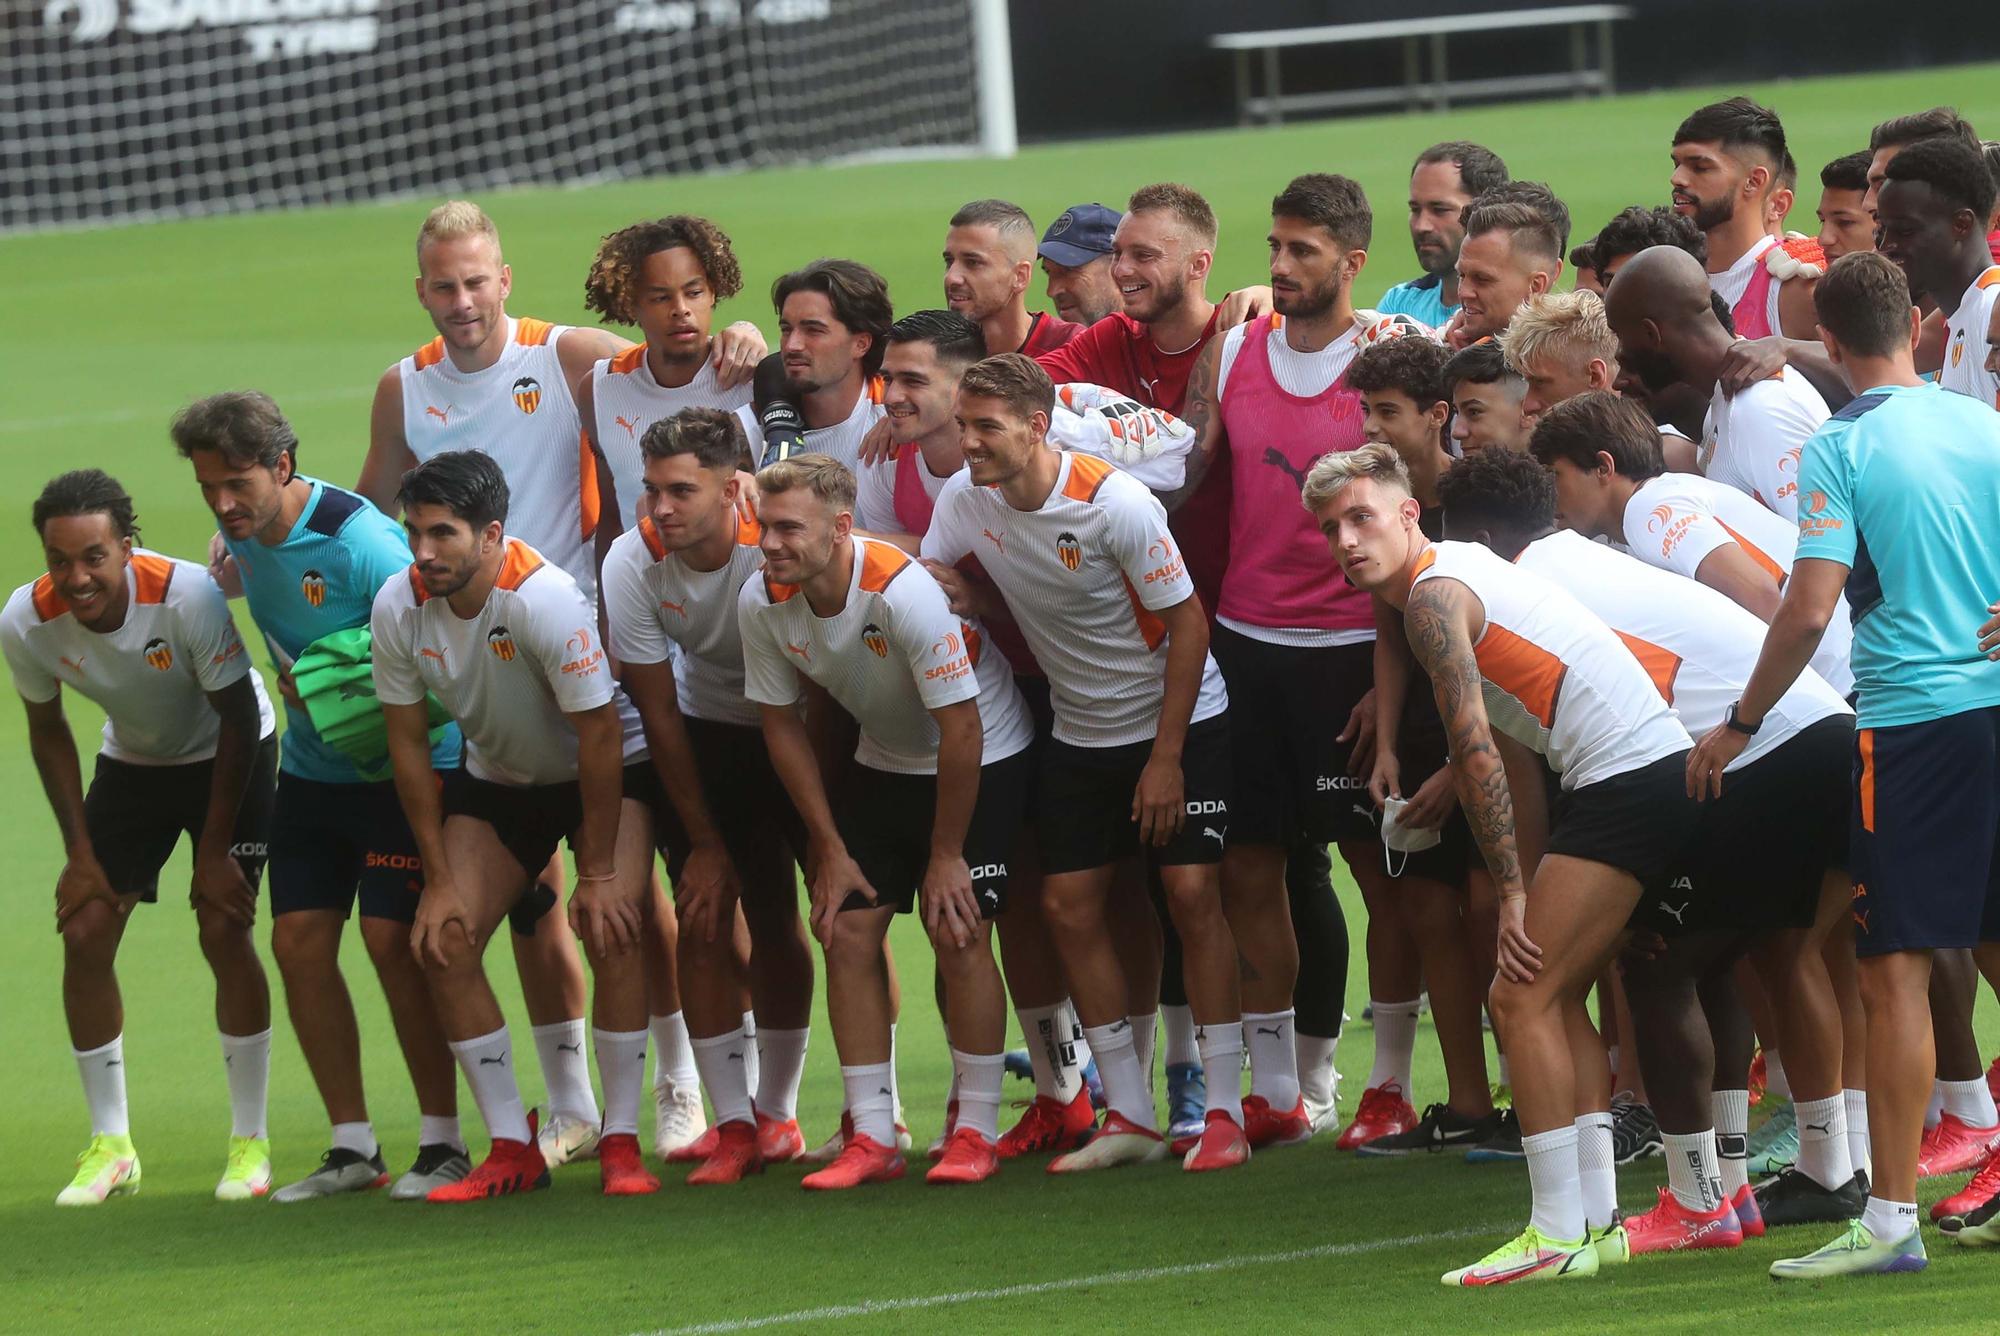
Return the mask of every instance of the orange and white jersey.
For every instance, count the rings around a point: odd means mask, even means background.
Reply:
[[[258,702],[261,738],[273,735],[275,718],[260,677],[253,671],[225,599],[203,567],[136,547],[126,571],[128,611],[118,630],[99,634],[80,624],[48,574],[15,590],[0,613],[0,644],[19,695],[34,704],[55,700],[64,685],[96,703],[105,713],[100,753],[115,760],[138,765],[184,764],[213,757],[221,723],[205,696],[249,676]]]
[[[1947,321],[1946,340],[1939,382],[1945,389],[1977,399],[1991,408],[2000,409],[2000,376],[1986,369],[1989,330],[1995,306],[2000,303],[2000,264],[1985,269],[1964,292],[1957,310]]]
[[[1546,757],[1565,790],[1584,788],[1691,748],[1692,740],[1636,657],[1608,626],[1574,597],[1539,574],[1506,561],[1482,545],[1448,541],[1432,545],[1421,558],[1411,588],[1426,580],[1448,578],[1464,584],[1483,605],[1484,630],[1472,648],[1482,677],[1484,701],[1492,727]],[[1608,559],[1611,554],[1601,545],[1589,545],[1585,560]]]
[[[1702,561],[1719,548],[1734,544],[1783,589],[1792,572],[1798,529],[1737,489],[1698,475],[1666,473],[1641,483],[1628,501],[1623,520],[1627,550],[1647,564],[1696,580]],[[1843,696],[1853,690],[1851,616],[1843,594],[1810,666]]]
[[[1728,707],[1741,697],[1763,645],[1766,624],[1719,592],[1687,581],[1625,554],[1607,550],[1572,531],[1562,531],[1534,541],[1516,559],[1516,564],[1563,589],[1614,631],[1647,673],[1663,700],[1672,707],[1690,736],[1700,736],[1724,722]],[[1808,667],[1767,714],[1763,725],[1729,769],[1747,766],[1820,719],[1852,713],[1839,692]]]
[[[506,349],[494,365],[472,374],[460,371],[448,356],[441,336],[400,362],[405,441],[419,462],[450,450],[479,449],[494,457],[501,465],[510,492],[509,529],[572,577],[590,598],[595,596],[595,554],[590,542],[598,520],[599,488],[595,461],[583,437],[580,419],[557,353],[558,340],[571,328],[525,317],[509,317]]]
[[[808,429],[804,435],[804,452],[827,454],[853,471],[859,472],[859,456],[861,445],[870,430],[887,415],[881,403],[884,388],[878,378],[869,378],[848,417],[842,421],[825,427]],[[752,441],[753,449],[761,454],[761,433]]]
[[[790,707],[802,700],[801,677],[817,682],[858,722],[861,736],[854,758],[865,767],[893,773],[935,774],[939,735],[930,711],[966,700],[977,700],[983,734],[982,765],[1025,751],[1032,741],[1032,724],[1005,657],[990,645],[979,628],[952,615],[942,589],[917,561],[890,544],[859,536],[853,539],[853,569],[844,608],[829,618],[818,617],[801,588],[758,577],[745,582],[738,600],[746,696],[763,705]]]
[[[1055,738],[1079,747],[1104,748],[1153,739],[1164,695],[1168,635],[1157,612],[1194,598],[1194,588],[1160,502],[1138,481],[1095,456],[1063,451],[1055,485],[1038,510],[1014,510],[995,488],[972,485],[969,471],[953,476],[939,496],[922,555],[950,566],[973,554],[1005,599],[1022,633],[1050,682]],[[1191,719],[1196,723],[1228,708],[1223,679],[1209,656]]]
[[[1790,523],[1796,523],[1799,466],[1805,442],[1826,422],[1831,412],[1820,394],[1803,375],[1787,367],[1776,377],[1760,381],[1731,398],[1718,386],[1713,393],[1698,454],[1704,476],[1742,491]]]
[[[761,456],[761,432],[751,408],[752,388],[748,382],[727,391],[718,386],[713,363],[705,359],[696,375],[683,387],[662,387],[653,374],[643,343],[596,363],[591,372],[594,437],[610,471],[616,511],[623,527],[631,527],[643,486],[643,458],[639,442],[651,424],[692,406],[735,412],[744,429],[752,460]]]
[[[763,566],[756,523],[740,520],[731,559],[714,571],[697,571],[663,544],[651,518],[644,518],[613,542],[604,560],[602,597],[614,656],[626,663],[655,664],[672,660],[680,712],[716,722],[755,726],[760,721],[757,707],[744,697],[744,668],[737,609],[740,590]]]
[[[566,716],[616,701],[624,725],[622,753],[628,762],[646,754],[637,715],[617,688],[597,627],[595,608],[573,578],[523,541],[509,537],[501,570],[486,602],[474,618],[461,618],[444,598],[427,595],[414,567],[379,590],[372,609],[373,675],[379,701],[385,704],[419,704],[430,691],[461,726],[468,772],[480,779],[520,787],[561,783],[577,778],[577,736]]]

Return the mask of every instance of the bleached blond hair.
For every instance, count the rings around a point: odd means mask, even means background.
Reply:
[[[476,204],[463,200],[450,200],[436,207],[429,212],[420,228],[416,244],[418,262],[421,269],[424,248],[430,243],[467,236],[482,235],[491,239],[498,253],[500,243],[498,229],[490,217]]]
[[[1579,290],[1567,292],[1546,292],[1532,297],[1522,304],[1498,339],[1509,369],[1525,377],[1529,363],[1552,364],[1582,370],[1594,359],[1616,369],[1619,344],[1608,323],[1602,300],[1596,293]]]
[[[1376,443],[1351,451],[1330,453],[1317,460],[1308,471],[1301,489],[1301,499],[1307,510],[1315,514],[1333,501],[1353,482],[1367,479],[1398,489],[1405,496],[1412,495],[1412,486],[1407,467],[1392,446]]]

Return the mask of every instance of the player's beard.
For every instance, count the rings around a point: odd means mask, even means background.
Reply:
[[[1343,289],[1339,277],[1332,277],[1321,285],[1310,287],[1303,284],[1290,291],[1274,288],[1272,301],[1274,312],[1290,318],[1309,320],[1325,316],[1335,307]]]
[[[1678,369],[1665,354],[1652,350],[1628,350],[1621,350],[1619,364],[1621,368],[1635,376],[1648,391],[1656,393],[1679,381]]]
[[[1132,317],[1145,325],[1165,319],[1177,311],[1186,300],[1187,282],[1185,277],[1174,279],[1170,285],[1164,282],[1152,284],[1152,306],[1143,316]]]
[[[1458,256],[1457,245],[1448,243],[1441,235],[1433,233],[1422,239],[1434,243],[1429,249],[1418,247],[1416,253],[1419,264],[1427,275],[1440,276],[1451,274],[1455,268]]]
[[[1705,200],[1698,196],[1689,196],[1694,200],[1695,208],[1690,218],[1699,231],[1707,233],[1731,221],[1735,214],[1736,195],[1732,192],[1716,200]]]

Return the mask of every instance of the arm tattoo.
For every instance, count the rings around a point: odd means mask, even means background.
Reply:
[[[1176,509],[1196,490],[1213,460],[1220,442],[1222,428],[1216,390],[1224,335],[1219,333],[1212,338],[1199,356],[1192,370],[1179,415],[1193,432],[1195,441],[1187,456],[1185,478],[1182,488],[1161,498],[1168,511]]]
[[[1501,891],[1524,886],[1517,849],[1514,812],[1504,764],[1492,736],[1483,701],[1481,677],[1467,633],[1462,596],[1452,583],[1436,579],[1420,583],[1410,596],[1404,617],[1407,634],[1417,661],[1431,677],[1439,711],[1448,733],[1455,785],[1464,813],[1493,876]]]

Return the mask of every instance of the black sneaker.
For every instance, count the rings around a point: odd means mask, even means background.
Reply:
[[[1755,1186],[1754,1191],[1758,1209],[1768,1227],[1812,1223],[1842,1224],[1861,1215],[1866,1206],[1867,1196],[1861,1176],[1857,1173],[1838,1189],[1828,1189],[1797,1168],[1789,1168]]]
[[[1399,1156],[1418,1151],[1436,1152],[1452,1148],[1463,1148],[1482,1143],[1491,1137],[1501,1124],[1500,1111],[1492,1111],[1481,1117],[1474,1118],[1459,1114],[1443,1103],[1434,1103],[1428,1107],[1415,1127],[1406,1132],[1381,1137],[1357,1147],[1357,1154],[1375,1156]]]
[[[1655,1116],[1649,1105],[1635,1101],[1617,1100],[1612,1104],[1613,1127],[1612,1131],[1614,1163],[1619,1166],[1629,1165],[1641,1157],[1662,1155],[1664,1151],[1663,1138]]]
[[[472,1165],[466,1152],[450,1145],[433,1143],[420,1146],[411,1167],[392,1186],[389,1196],[393,1200],[424,1200],[434,1188],[460,1181],[472,1171]]]
[[[1518,1119],[1512,1107],[1495,1111],[1495,1127],[1487,1138],[1469,1147],[1465,1158],[1468,1163],[1517,1162],[1525,1159]]]

